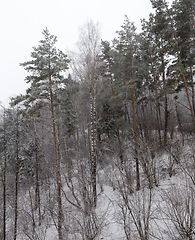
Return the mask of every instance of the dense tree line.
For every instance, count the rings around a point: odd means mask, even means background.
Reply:
[[[2,108],[0,131],[0,187],[2,194],[0,198],[0,238],[4,240],[9,239],[45,239],[48,226],[55,226],[59,240],[68,239],[98,239],[104,226],[104,222],[107,212],[101,213],[97,212],[98,202],[105,184],[109,184],[119,193],[118,203],[121,219],[124,229],[125,239],[165,239],[163,229],[156,235],[151,229],[153,206],[153,189],[158,187],[165,173],[171,178],[178,167],[187,178],[185,189],[172,189],[164,194],[167,208],[163,213],[173,228],[165,231],[170,239],[192,239],[195,230],[194,199],[194,154],[195,108],[194,83],[195,53],[195,3],[191,0],[175,0],[170,8],[164,0],[150,0],[154,10],[148,20],[142,19],[142,31],[138,34],[135,26],[127,16],[112,43],[101,39],[98,25],[89,20],[80,31],[77,51],[67,54],[56,48],[57,37],[51,34],[47,28],[43,30],[43,38],[31,53],[31,60],[20,64],[28,72],[25,81],[30,84],[25,94],[12,99],[9,108]],[[180,149],[188,144],[191,148],[189,162],[183,161],[187,156],[181,154]],[[165,153],[169,155],[168,162],[161,164],[157,158]],[[112,169],[109,175],[105,174],[103,184],[100,180],[102,168],[106,171]],[[175,200],[182,197],[182,203],[176,208]],[[186,195],[181,196],[181,191],[186,191]],[[182,210],[186,215],[182,216]]]

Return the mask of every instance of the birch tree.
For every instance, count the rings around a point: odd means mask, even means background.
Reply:
[[[88,21],[80,30],[79,40],[78,45],[79,50],[77,63],[72,67],[77,76],[80,81],[86,83],[88,90],[89,95],[90,113],[90,153],[91,175],[91,184],[93,200],[93,206],[96,207],[97,200],[96,179],[97,152],[97,143],[96,145],[97,137],[97,125],[96,108],[97,82],[98,78],[97,71],[98,63],[97,59],[100,52],[100,33],[99,29],[98,24],[96,24],[92,21]]]

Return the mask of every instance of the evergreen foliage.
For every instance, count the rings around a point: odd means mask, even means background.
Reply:
[[[30,87],[26,91],[26,95],[17,97],[13,100],[12,104],[15,105],[22,102],[25,107],[25,112],[30,115],[39,114],[41,108],[45,107],[48,103],[50,99],[50,90],[52,90],[53,94],[57,96],[59,91],[61,91],[65,88],[67,81],[62,73],[68,69],[68,65],[69,61],[66,54],[56,48],[57,37],[50,34],[47,28],[43,30],[44,39],[39,42],[41,44],[37,47],[33,47],[33,51],[31,55],[32,60],[20,64],[29,74],[25,79],[26,83],[30,83]]]
[[[31,53],[31,60],[20,64],[28,72],[25,80],[29,85],[26,94],[12,98],[11,106],[16,108],[5,109],[0,126],[0,174],[1,180],[0,189],[4,193],[0,203],[0,236],[3,240],[14,239],[21,233],[31,239],[47,239],[37,234],[42,225],[47,222],[46,230],[51,223],[56,226],[59,240],[66,239],[93,239],[99,237],[106,213],[100,221],[97,209],[103,189],[103,184],[111,184],[120,196],[120,208],[126,239],[135,239],[148,240],[153,239],[151,213],[153,195],[153,189],[157,188],[165,175],[173,176],[179,167],[189,181],[194,181],[194,156],[190,156],[184,163],[180,158],[182,144],[193,142],[195,101],[194,87],[195,49],[195,3],[191,0],[175,0],[170,8],[165,0],[150,0],[155,13],[149,15],[149,20],[142,19],[142,32],[138,34],[135,26],[127,16],[112,42],[100,41],[99,28],[90,20],[80,32],[80,39],[78,43],[79,53],[72,55],[72,63],[64,52],[56,48],[57,36],[51,35],[47,27],[43,31],[43,38]],[[174,223],[176,235],[170,239],[179,239],[184,236],[192,240],[193,223],[188,227],[179,230],[173,215],[167,214]],[[160,162],[157,157],[165,152],[169,157],[167,162]],[[28,196],[26,200],[27,208],[21,206],[24,199],[23,192]],[[177,208],[183,204],[174,204],[171,198],[166,202]],[[106,179],[101,179],[101,169],[106,169]],[[188,214],[194,214],[194,206],[187,209]],[[158,239],[165,234],[160,225],[161,236],[157,235],[153,237]],[[8,222],[6,215],[13,216],[13,220]],[[190,187],[189,194],[194,194],[194,187]],[[70,64],[73,70],[68,72]],[[112,172],[107,176],[108,169]],[[192,221],[195,216],[189,216]],[[52,183],[55,178],[55,187]],[[8,232],[9,227],[12,231]]]

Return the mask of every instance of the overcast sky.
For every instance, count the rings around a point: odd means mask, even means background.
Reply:
[[[71,0],[9,0],[3,1],[0,2],[0,29],[1,33],[0,44],[0,101],[5,105],[7,105],[10,96],[15,96],[21,93],[24,93],[27,86],[24,79],[27,74],[23,68],[18,64],[30,60],[30,55],[33,46],[37,46],[39,40],[43,39],[42,30],[46,27],[48,27],[49,31],[58,38],[58,48],[64,52],[68,49],[72,50],[78,39],[78,28],[84,24],[89,18],[100,24],[102,35],[102,39],[110,41],[116,36],[115,33],[120,27],[122,25],[126,15],[129,17],[130,21],[134,22],[139,32],[141,28],[140,19],[144,18],[148,19],[148,15],[152,10],[150,0]]]

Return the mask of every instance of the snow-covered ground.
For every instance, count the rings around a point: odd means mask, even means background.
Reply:
[[[84,177],[80,179],[75,174],[71,183],[68,188],[66,180],[62,177],[63,192],[67,195],[62,194],[64,221],[64,239],[71,240],[98,240],[102,239],[107,240],[128,240],[132,239],[151,240],[155,239],[164,240],[168,240],[195,239],[195,185],[194,187],[195,165],[194,154],[192,146],[179,146],[179,148],[172,148],[168,151],[155,156],[155,165],[158,170],[158,184],[154,184],[149,189],[148,178],[144,176],[144,170],[140,166],[141,182],[141,189],[137,192],[134,187],[136,180],[128,178],[128,166],[125,168],[117,168],[117,164],[113,165],[108,165],[98,171],[98,194],[97,207],[89,212],[83,194],[82,185],[87,187],[87,180],[88,172],[87,168]],[[28,190],[20,197],[19,204],[19,216],[18,235],[17,240],[31,239],[42,240],[58,240],[58,233],[56,229],[57,219],[56,215],[57,211],[55,181],[51,182],[50,186],[47,189],[43,188],[41,192],[41,223],[38,227],[38,210],[33,208],[33,199],[29,196],[34,194],[33,189]],[[13,222],[8,220],[7,225],[9,229],[13,228]],[[33,235],[32,233],[32,222],[35,221],[35,227]],[[131,163],[129,169],[134,167]],[[14,213],[10,209],[9,214]],[[86,236],[92,234],[95,237]],[[78,169],[77,174],[80,174]]]

